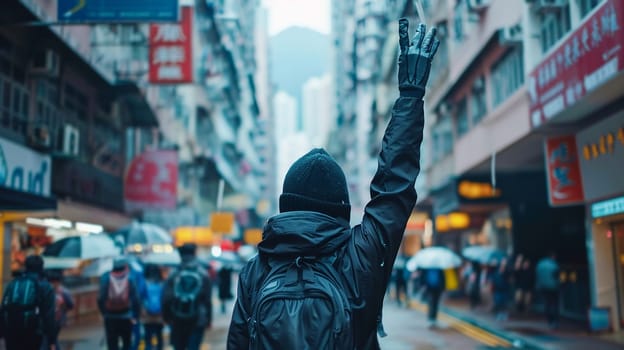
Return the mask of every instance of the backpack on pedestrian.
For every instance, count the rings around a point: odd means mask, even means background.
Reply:
[[[3,327],[6,332],[21,331],[37,331],[41,326],[41,311],[39,308],[39,282],[35,276],[25,274],[18,277],[9,283],[5,291],[2,302],[2,315]]]
[[[108,287],[108,291],[105,304],[107,312],[118,313],[124,313],[129,311],[131,307],[130,292],[130,279],[128,271],[122,271],[118,272],[114,271],[110,273]]]
[[[144,302],[144,308],[147,314],[151,316],[157,316],[161,315],[162,311],[161,306],[161,301],[163,289],[163,283],[155,281],[148,281],[146,284],[147,296]]]
[[[203,280],[202,276],[197,269],[191,268],[183,268],[174,275],[173,288],[173,298],[171,306],[171,311],[175,322],[188,323],[192,323],[196,321],[199,315],[200,302],[199,298],[203,285]]]
[[[314,257],[300,257],[295,259],[267,261],[269,272],[252,296],[251,313],[249,320],[250,338],[250,348],[317,349],[353,349],[354,345],[353,331],[351,327],[352,306],[345,292],[344,283],[333,265],[335,259]]]
[[[442,280],[440,271],[435,269],[430,269],[426,271],[425,276],[426,285],[430,288],[434,288],[436,289],[441,288],[442,284]]]

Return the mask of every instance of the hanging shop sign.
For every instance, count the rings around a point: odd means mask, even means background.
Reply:
[[[130,165],[125,178],[124,185],[124,199],[126,211],[130,212],[139,210],[154,209],[175,209],[177,204],[178,158],[177,151],[171,150],[148,150],[135,158]]]
[[[170,84],[191,83],[193,79],[192,31],[193,11],[191,7],[186,6],[181,8],[181,19],[179,23],[172,23],[154,24],[150,25],[149,40],[149,82],[155,84]]]
[[[22,192],[43,196],[49,196],[51,183],[51,160],[49,156],[42,155],[25,147],[19,145],[10,141],[0,138],[0,187],[5,187]]]
[[[574,105],[583,97],[609,80],[624,69],[624,51],[621,46],[624,41],[624,2],[620,0],[610,0],[605,2],[590,16],[564,41],[540,63],[528,78],[528,89],[530,97],[530,119],[532,127],[537,127]]]
[[[624,213],[624,196],[612,199],[599,202],[592,204],[591,209],[592,218],[597,218]]]
[[[624,170],[624,111],[620,111],[614,115],[602,120],[583,130],[576,135],[577,148],[582,152],[579,160],[582,177],[585,200],[590,201],[612,197],[618,194],[624,193],[624,183],[622,174]]]
[[[211,216],[210,222],[210,226],[213,231],[217,233],[228,234],[233,233],[233,230],[235,221],[235,217],[234,213],[230,212],[214,212]]]
[[[177,21],[178,17],[178,0],[58,0],[57,7],[57,15],[58,21],[68,22],[91,23],[105,23],[134,22]]]
[[[573,134],[568,136],[556,137],[550,138],[545,141],[545,157],[549,198],[550,206],[556,206],[569,205],[583,203],[584,197],[575,137]]]

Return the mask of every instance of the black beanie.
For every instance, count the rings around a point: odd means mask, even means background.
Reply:
[[[323,213],[333,217],[343,218],[348,221],[350,220],[350,206],[348,190],[345,176],[340,166],[324,149],[315,148],[294,162],[285,176],[282,193],[280,197],[280,212],[297,211],[313,211]]]

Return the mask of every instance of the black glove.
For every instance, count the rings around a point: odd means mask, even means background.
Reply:
[[[411,44],[409,42],[409,33],[408,35],[409,22],[406,18],[399,19],[399,40],[400,52],[398,62],[398,75],[400,96],[408,97],[423,98],[430,71],[432,59],[437,51],[439,44],[439,40],[435,38],[436,32],[436,28],[433,26],[425,36],[426,28],[425,24],[420,24]]]

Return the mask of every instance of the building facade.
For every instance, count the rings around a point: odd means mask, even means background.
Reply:
[[[419,198],[415,211],[428,214],[433,230],[433,244],[443,245],[460,252],[466,245],[491,244],[513,256],[523,255],[535,263],[550,252],[555,252],[562,268],[561,310],[567,317],[584,319],[589,307],[609,307],[615,328],[619,329],[624,317],[623,267],[621,261],[622,182],[618,180],[624,163],[621,158],[622,96],[622,69],[620,51],[623,13],[620,2],[604,0],[554,1],[493,0],[487,1],[422,1],[427,23],[437,27],[441,44],[432,68],[425,103],[426,114],[425,135],[421,152],[422,170],[416,185]],[[371,99],[364,98],[367,84],[349,72],[357,72],[357,50],[351,51],[357,35],[348,30],[358,2],[334,2],[337,114],[340,125],[348,125],[350,116],[374,121],[359,131],[352,142],[345,134],[340,136],[342,157],[359,165],[354,154],[361,151],[356,139],[366,134],[369,160],[377,156],[373,150],[388,119],[391,105],[396,97],[396,61],[398,46],[396,31],[398,17],[409,17],[413,34],[418,15],[412,1],[393,1],[387,3],[385,35],[381,45],[375,50],[381,66]],[[359,169],[349,168],[357,175]]]

